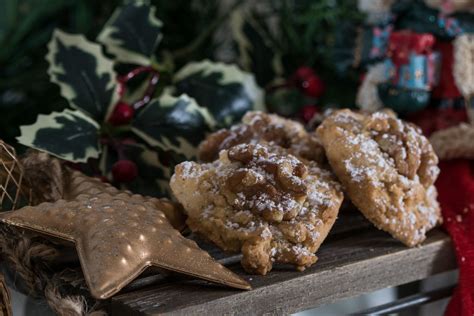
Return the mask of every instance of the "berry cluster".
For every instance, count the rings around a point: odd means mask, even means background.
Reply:
[[[139,67],[118,78],[119,85],[118,92],[120,99],[115,106],[107,121],[112,127],[117,127],[129,125],[133,119],[136,111],[148,103],[155,91],[159,76],[157,71],[151,67]],[[133,161],[126,158],[124,152],[123,148],[128,139],[119,140],[113,137],[111,142],[106,141],[106,144],[111,145],[118,154],[119,160],[113,164],[111,172],[112,170],[113,182],[124,183],[133,181],[138,175],[138,170],[137,165]],[[128,82],[134,78],[142,74],[150,74],[149,84],[142,98],[136,101],[131,104],[123,101]]]

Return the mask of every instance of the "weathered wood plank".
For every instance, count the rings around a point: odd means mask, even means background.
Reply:
[[[344,238],[348,235],[352,236],[359,231],[373,226],[372,224],[365,219],[360,213],[349,211],[344,214],[335,224],[325,242],[325,243],[330,242],[333,240]],[[229,266],[240,262],[242,256],[239,254],[231,254],[225,253],[215,246],[200,239],[195,235],[191,234],[185,236],[197,241],[201,248],[209,252],[211,256],[225,266]],[[167,272],[162,270],[163,275],[158,275],[152,271],[146,271],[146,273],[123,289],[122,293],[136,290],[152,284],[162,283],[170,280],[166,278]]]
[[[423,245],[415,248],[407,248],[386,234],[371,227],[353,234],[345,232],[323,244],[318,253],[319,261],[312,267],[303,272],[297,272],[282,268],[273,270],[266,276],[250,276],[244,273],[238,264],[230,265],[231,269],[240,274],[252,284],[253,291],[236,291],[198,281],[173,278],[164,280],[160,283],[127,293],[120,294],[111,299],[110,310],[114,315],[142,315],[169,314],[189,315],[198,314],[261,314],[266,313],[285,314],[333,302],[340,299],[425,278],[431,275],[450,270],[456,267],[450,239],[445,233],[438,229],[431,232]]]

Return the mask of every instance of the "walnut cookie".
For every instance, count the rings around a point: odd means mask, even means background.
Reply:
[[[292,264],[299,270],[303,270],[317,261],[315,253],[335,222],[343,197],[338,183],[332,176],[330,172],[319,168],[315,162],[304,163],[281,147],[262,144],[240,144],[221,151],[217,160],[211,163],[184,162],[176,166],[170,185],[175,196],[188,213],[187,225],[193,230],[227,251],[243,253],[242,265],[246,271],[263,275],[271,270],[274,262]]]
[[[307,160],[321,162],[325,161],[324,150],[315,133],[308,133],[301,123],[272,114],[256,111],[252,111],[247,113],[242,119],[242,123],[233,126],[229,129],[222,129],[210,135],[200,144],[198,155],[201,161],[211,162],[218,158],[219,152],[223,149],[228,149],[236,145],[246,143],[259,143],[263,142],[282,147],[288,150],[290,154]]]
[[[424,241],[426,232],[441,222],[440,209],[436,200],[437,192],[433,184],[439,174],[438,159],[428,141],[417,127],[409,123],[403,122],[390,113],[378,112],[368,115],[356,113],[349,110],[340,110],[329,116],[316,131],[325,149],[326,156],[334,172],[345,188],[346,192],[356,207],[372,222],[379,228],[388,232],[394,237],[408,246],[414,246]]]

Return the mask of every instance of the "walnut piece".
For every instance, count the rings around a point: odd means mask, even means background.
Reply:
[[[297,157],[301,157],[307,160],[321,162],[325,162],[324,152],[322,146],[315,133],[309,133],[304,129],[303,125],[295,121],[283,118],[277,115],[256,111],[248,112],[243,118],[241,124],[234,125],[232,128],[220,130],[210,135],[200,144],[198,156],[203,162],[210,162],[218,158],[219,152],[223,149],[228,149],[236,145],[246,143],[267,143],[285,148],[290,153]]]
[[[362,132],[370,134],[378,144],[382,152],[387,154],[393,161],[398,173],[412,180],[418,175],[422,184],[426,187],[431,186],[437,178],[439,171],[437,167],[438,159],[429,142],[422,134],[421,130],[414,124],[403,122],[395,117],[394,114],[389,114],[380,112],[367,116],[364,121],[364,127]]]
[[[226,183],[228,189],[240,198],[235,199],[233,205],[236,209],[243,210],[248,210],[270,222],[280,222],[283,220],[289,220],[295,217],[303,202],[306,196],[307,187],[303,181],[307,175],[307,171],[305,165],[293,156],[270,153],[266,148],[259,145],[247,144],[249,145],[238,145],[229,149],[227,153],[228,157],[231,162],[240,162],[242,166],[229,174],[229,177]]]

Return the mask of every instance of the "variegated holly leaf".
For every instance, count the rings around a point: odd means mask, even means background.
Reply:
[[[233,11],[231,18],[231,33],[237,49],[239,58],[239,64],[244,70],[253,73],[258,84],[262,86],[267,84],[277,77],[281,77],[284,72],[281,55],[273,40],[274,36],[271,31],[265,19],[258,19],[254,12],[248,12],[242,9]]]
[[[133,121],[132,126],[132,131],[141,138],[147,142],[150,146],[157,147],[164,151],[171,151],[189,158],[195,157],[197,147],[200,142],[211,129],[214,124],[212,117],[206,109],[200,107],[196,104],[195,100],[185,95],[174,97],[165,93],[160,98],[152,100],[144,109],[139,112]]]
[[[21,136],[16,139],[22,144],[46,152],[63,159],[74,162],[85,162],[90,158],[96,158],[100,155],[99,138],[99,125],[93,120],[81,112],[67,109],[61,112],[56,112],[46,115],[40,114],[34,124],[20,127],[21,131]]]
[[[105,45],[107,51],[114,55],[119,62],[129,63],[143,65],[150,65],[150,58],[153,54],[162,38],[162,22],[155,17],[155,8],[144,1],[131,1],[131,2],[117,9],[106,24],[96,40]]]
[[[189,63],[184,67],[175,75],[174,80],[178,94],[186,94],[195,99],[200,106],[208,109],[220,127],[230,126],[235,122],[239,121],[244,114],[250,110],[264,110],[263,93],[256,83],[253,75],[243,71],[234,65],[228,65],[221,63],[216,63],[205,60],[206,61]]]
[[[122,184],[127,190],[144,195],[161,197],[170,195],[169,181],[173,173],[175,164],[185,160],[184,156],[175,157],[177,161],[171,160],[169,154],[158,149],[154,149],[139,143],[131,144],[123,144],[122,150],[125,157],[135,162],[138,170],[138,177],[130,183]],[[117,153],[112,147],[107,147],[101,157],[101,168],[104,174],[111,176],[111,170],[113,165],[119,158]]]
[[[116,84],[116,74],[113,69],[113,62],[102,53],[100,45],[90,42],[83,35],[72,35],[56,29],[52,38],[48,45],[48,53],[46,58],[49,63],[49,67],[48,71],[51,81],[59,85],[62,96],[67,99],[73,108],[83,111],[98,121],[104,120],[108,111],[116,101],[117,95],[115,92]]]

